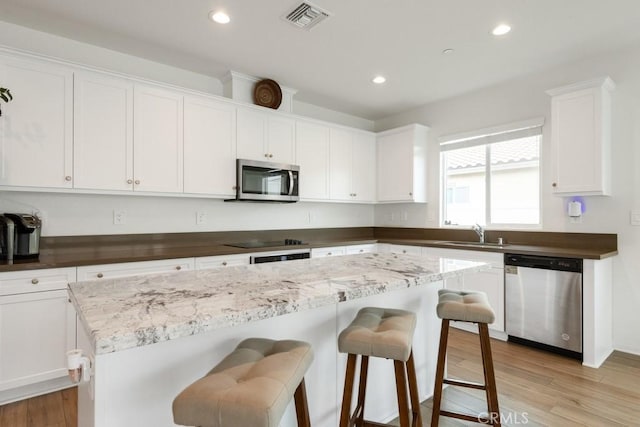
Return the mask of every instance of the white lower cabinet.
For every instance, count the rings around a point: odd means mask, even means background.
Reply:
[[[64,268],[0,273],[0,405],[19,397],[37,394],[37,384],[52,380],[59,380],[53,388],[58,388],[71,383],[66,379],[67,373],[65,353],[76,346],[76,314],[67,294],[67,284],[76,280],[75,268]],[[23,388],[13,396],[8,390]],[[33,386],[30,390],[24,389]]]
[[[363,244],[361,245],[353,245],[347,246],[345,247],[347,255],[363,253],[369,253],[376,252],[377,250],[377,245],[375,244]]]
[[[423,250],[423,255],[428,255],[491,263],[490,269],[473,273],[468,273],[461,277],[450,278],[445,280],[445,288],[457,290],[474,291],[481,291],[486,293],[489,302],[495,313],[496,317],[495,322],[489,325],[490,330],[505,332],[504,315],[504,255],[501,253],[448,249],[425,247]],[[470,325],[470,324],[461,323],[452,325],[466,329],[465,325]]]
[[[388,252],[393,253],[400,254],[404,254],[421,255],[422,253],[422,247],[418,246],[404,245],[389,245]]]
[[[250,254],[237,254],[235,255],[225,255],[217,256],[199,257],[195,259],[195,269],[197,270],[212,269],[224,267],[244,265],[248,265],[250,262]]]
[[[83,281],[100,279],[125,277],[139,275],[166,273],[181,271],[194,270],[194,258],[185,258],[181,259],[174,259],[147,261],[124,263],[97,265],[77,267],[77,277],[78,281]]]
[[[315,258],[333,256],[337,256],[346,255],[346,247],[342,246],[338,247],[313,248],[311,248],[311,258]]]

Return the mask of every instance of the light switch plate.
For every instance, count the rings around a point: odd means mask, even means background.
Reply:
[[[636,226],[640,226],[640,211],[631,211],[630,214],[630,221],[631,225]]]
[[[196,225],[205,225],[207,222],[207,214],[204,212],[196,212]]]
[[[116,225],[122,225],[126,223],[126,211],[124,210],[119,210],[117,209],[113,211],[113,224]]]

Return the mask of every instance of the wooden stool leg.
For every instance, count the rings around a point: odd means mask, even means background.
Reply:
[[[403,361],[394,360],[394,364],[396,381],[397,396],[399,413],[400,427],[410,427],[409,416],[409,411],[407,395],[407,384],[405,364]]]
[[[440,410],[445,367],[447,347],[449,327],[449,319],[443,319],[442,322],[438,356],[433,396],[433,404],[431,424],[432,427],[437,427],[439,424]]]
[[[415,364],[412,350],[406,365],[407,367],[407,373],[411,403],[412,417],[412,427],[422,427],[422,422],[418,389],[416,375]]]
[[[489,416],[489,418],[494,426],[501,426],[500,416],[494,370],[488,329],[488,325],[485,323],[479,323],[478,325],[483,363],[485,383]]]
[[[311,427],[308,408],[308,404],[305,384],[304,377],[296,390],[294,396],[298,427]]]
[[[355,422],[354,425],[358,427],[362,427],[364,420],[364,410],[366,391],[367,380],[368,372],[368,368],[369,356],[361,356],[360,365],[360,374],[358,395],[357,406],[354,415]]]
[[[346,369],[344,389],[340,420],[340,427],[349,427],[351,404],[354,378],[355,374],[356,356],[355,354],[348,354],[348,357]]]

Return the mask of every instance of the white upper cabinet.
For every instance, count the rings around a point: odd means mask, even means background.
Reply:
[[[141,85],[135,85],[134,95],[134,189],[140,191],[165,192],[183,192],[183,95],[178,92],[156,87]]]
[[[14,98],[9,104],[2,103],[2,117],[0,117],[0,150],[2,154],[0,161],[0,185],[13,186],[71,188],[73,179],[72,169],[73,129],[73,73],[71,69],[55,64],[41,61],[4,56],[0,56],[0,81],[2,86],[10,89]]]
[[[565,86],[547,91],[552,97],[551,103],[552,127],[551,143],[552,151],[552,192],[561,195],[610,195],[611,191],[611,92],[616,86],[610,78],[606,77]]]
[[[374,133],[353,132],[352,147],[352,179],[351,184],[354,199],[358,201],[372,202],[376,200],[376,138]]]
[[[102,74],[81,71],[74,74],[74,188],[106,190],[132,190],[134,177],[133,164],[133,83],[127,80]]]
[[[347,130],[336,128],[332,128],[330,132],[330,196],[332,200],[352,200],[353,194],[351,186],[351,182],[352,162],[351,155],[352,133]]]
[[[235,194],[236,124],[236,109],[234,105],[227,103],[204,98],[186,97],[184,101],[184,189],[185,193],[218,195],[225,197],[231,197]]]
[[[304,200],[329,200],[329,127],[324,125],[315,123],[298,120],[296,124],[296,159],[295,163],[300,166],[300,173],[299,190],[300,198]]]
[[[415,124],[377,134],[377,201],[382,202],[427,202],[427,137],[428,127]]]
[[[280,163],[293,164],[295,157],[295,120],[280,116],[276,113],[269,113],[250,109],[238,108],[237,115],[237,158],[266,161]]]
[[[375,200],[375,155],[376,151],[375,138],[372,134],[339,128],[332,128],[330,142],[330,194],[332,200],[355,201],[370,202]]]

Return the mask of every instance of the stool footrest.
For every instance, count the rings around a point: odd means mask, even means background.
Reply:
[[[486,390],[486,385],[474,382],[459,380],[449,379],[445,379],[444,378],[443,383],[455,386],[463,387],[482,390]]]
[[[363,423],[363,427],[389,427],[388,424],[380,423],[375,422],[371,421],[364,420]]]
[[[463,420],[473,422],[484,424],[493,425],[493,422],[489,419],[485,417],[479,416],[475,416],[447,411],[441,410],[440,413],[441,416],[445,416],[450,418],[454,418]]]

